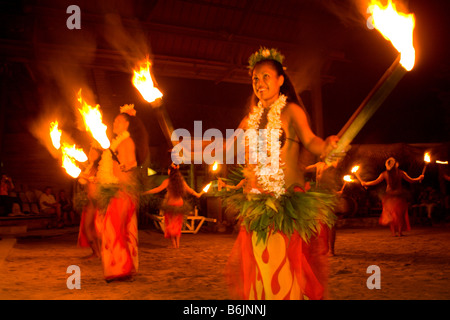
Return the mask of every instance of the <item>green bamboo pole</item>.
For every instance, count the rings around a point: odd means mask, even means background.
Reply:
[[[400,54],[392,65],[388,69],[380,79],[358,108],[343,127],[338,134],[339,140],[337,148],[328,155],[325,160],[328,163],[333,162],[333,157],[345,151],[354,138],[373,115],[407,72],[405,68],[400,63]]]

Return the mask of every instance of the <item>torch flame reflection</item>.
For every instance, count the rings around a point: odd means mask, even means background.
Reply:
[[[81,88],[78,94],[78,100],[82,106],[79,110],[83,118],[87,131],[91,132],[91,133],[95,140],[97,140],[103,149],[106,149],[110,147],[110,142],[106,134],[107,126],[102,123],[102,115],[99,109],[100,105],[96,105],[96,107],[92,107],[83,100],[81,93]]]
[[[146,101],[150,103],[163,96],[163,95],[158,88],[154,87],[154,85],[150,71],[151,62],[147,58],[146,62],[142,63],[140,67],[139,66],[139,71],[133,69],[134,75],[132,81],[133,84],[136,88],[141,94]]]
[[[212,169],[212,171],[216,171],[218,168],[218,164],[216,160],[213,164]]]
[[[413,44],[413,32],[415,25],[415,18],[413,14],[406,14],[397,11],[395,4],[392,4],[392,0],[389,0],[387,6],[384,7],[380,2],[381,1],[373,0],[372,1],[368,9],[372,14],[373,20],[372,24],[385,38],[391,42],[396,49],[401,55],[400,63],[408,72],[414,67],[415,59],[415,50]]]

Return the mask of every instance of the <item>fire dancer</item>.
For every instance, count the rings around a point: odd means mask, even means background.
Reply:
[[[92,254],[86,258],[100,258],[99,239],[95,226],[95,222],[97,213],[96,199],[97,185],[95,178],[97,174],[99,161],[101,160],[102,150],[100,145],[95,140],[91,146],[88,157],[89,161],[89,164],[81,175],[78,181],[85,186],[85,194],[82,198],[86,198],[85,203],[82,209],[78,240],[78,247],[90,247],[92,250]]]
[[[184,220],[184,215],[192,210],[191,206],[184,200],[186,193],[196,196],[197,198],[201,197],[204,192],[198,193],[187,185],[179,170],[179,165],[172,164],[169,168],[168,171],[169,178],[163,181],[160,186],[144,192],[142,195],[159,193],[167,188],[167,192],[164,201],[160,208],[164,213],[164,224],[165,226],[164,233],[165,238],[170,238],[172,243],[172,248],[179,248],[180,243],[181,231]]]
[[[138,242],[137,213],[139,193],[138,168],[146,159],[148,155],[147,133],[142,121],[135,116],[134,104],[121,107],[121,113],[114,119],[113,128],[114,138],[109,149],[104,150],[99,165],[97,177],[99,185],[97,201],[98,211],[96,222],[97,230],[100,237],[100,248],[105,280],[109,282],[115,280],[130,280],[138,271]]]
[[[392,157],[385,161],[386,171],[382,172],[377,179],[369,182],[361,181],[362,186],[373,186],[378,184],[385,180],[387,184],[386,192],[382,199],[383,210],[379,220],[380,225],[389,225],[393,236],[395,236],[397,232],[399,236],[403,236],[402,231],[410,231],[410,226],[408,212],[408,205],[406,196],[402,186],[402,180],[412,183],[423,181],[424,175],[414,178],[409,177],[407,173],[402,170],[398,169],[399,163]]]
[[[258,158],[256,164],[247,164],[247,168],[255,177],[258,186],[247,193],[235,194],[224,199],[224,206],[232,201],[234,206],[239,208],[238,219],[242,219],[241,229],[231,253],[227,266],[227,274],[233,298],[244,299],[323,299],[326,294],[327,233],[325,226],[333,225],[335,218],[333,211],[335,195],[305,192],[304,168],[300,164],[300,151],[305,148],[316,156],[326,157],[335,148],[338,140],[335,135],[324,140],[314,134],[311,130],[306,112],[282,64],[283,57],[277,50],[262,48],[248,59],[254,94],[252,98],[252,110],[247,117],[242,120],[239,127],[245,130],[267,129],[267,149],[271,151],[271,160]],[[250,156],[259,143],[249,143]]]

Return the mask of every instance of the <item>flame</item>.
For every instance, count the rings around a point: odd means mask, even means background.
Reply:
[[[72,146],[66,143],[63,143],[62,150],[63,154],[69,156],[69,157],[74,159],[79,162],[86,162],[88,159],[87,155],[86,155],[82,149],[76,148],[76,145],[72,145]]]
[[[426,154],[425,152],[424,158],[424,162],[430,163],[431,162],[430,155],[428,152]]]
[[[351,170],[352,173],[356,173],[359,169],[359,166],[354,166]]]
[[[53,146],[58,150],[61,146],[60,139],[61,139],[62,131],[58,129],[58,121],[56,121],[50,123],[50,134]]]
[[[79,110],[83,118],[87,131],[91,132],[91,133],[95,140],[97,140],[103,149],[106,149],[110,147],[110,142],[106,134],[107,126],[102,123],[102,115],[99,109],[100,105],[96,105],[96,107],[92,107],[83,100],[81,93],[81,88],[78,93],[78,100],[82,106]]]
[[[81,169],[77,166],[76,161],[81,162],[85,162],[89,159],[82,149],[77,148],[75,144],[74,145],[70,145],[64,142],[63,142],[61,147],[62,157],[62,166],[71,177],[76,178],[81,174]]]
[[[209,189],[212,183],[211,182],[203,188],[203,190],[205,193],[208,192]]]
[[[146,62],[142,63],[140,67],[139,66],[139,71],[133,69],[134,75],[132,81],[133,84],[136,88],[141,94],[146,101],[150,103],[163,96],[159,89],[154,86],[150,70],[151,63],[147,58]]]
[[[65,168],[66,172],[71,176],[74,178],[77,178],[81,172],[81,169],[77,167],[77,166],[73,158],[72,158],[66,154],[63,154],[62,159],[62,167]]]
[[[350,175],[345,175],[343,178],[344,181],[349,182],[353,182],[354,181],[351,177]]]
[[[387,6],[384,7],[378,0],[372,0],[367,10],[372,14],[373,19],[372,24],[385,38],[391,42],[396,49],[401,55],[400,63],[408,72],[414,67],[415,59],[415,50],[413,44],[413,32],[415,25],[415,19],[414,14],[406,14],[397,11],[395,4],[392,4],[392,0],[389,0]]]
[[[218,169],[218,165],[217,161],[215,161],[212,166],[212,171],[216,171]]]
[[[61,139],[62,131],[58,129],[58,121],[50,122],[50,134],[52,141],[53,145],[57,150],[61,149],[62,157],[62,166],[71,177],[77,178],[81,172],[81,169],[77,167],[76,161],[80,162],[84,162],[88,160],[88,158],[82,149],[77,148],[76,145],[70,145],[64,142],[63,142],[61,147]]]

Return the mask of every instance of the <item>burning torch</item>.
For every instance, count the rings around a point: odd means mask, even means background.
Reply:
[[[134,75],[133,76],[132,82],[135,87],[146,101],[151,104],[156,111],[159,124],[167,141],[169,145],[173,146],[175,145],[171,138],[172,132],[174,131],[172,123],[166,109],[162,106],[160,101],[157,103],[153,103],[164,96],[159,89],[154,86],[154,81],[150,70],[151,64],[148,58],[144,63],[140,63],[139,70],[133,70]]]
[[[422,175],[424,175],[427,167],[430,162],[431,162],[430,154],[427,151],[424,155],[424,164],[425,162],[422,172],[421,176]]]
[[[94,107],[88,104],[83,98],[81,94],[81,88],[78,93],[78,100],[82,106],[79,110],[83,118],[85,125],[87,131],[91,132],[93,137],[100,145],[104,150],[109,149],[112,155],[113,160],[115,160],[120,166],[120,162],[116,154],[110,147],[110,142],[106,134],[107,126],[103,124],[102,119],[102,114],[100,110],[100,106],[98,104]]]
[[[202,191],[205,193],[207,193],[208,192],[210,187],[211,187],[212,183],[211,181],[210,183],[205,186]]]
[[[431,162],[430,154],[427,151],[424,155],[424,165],[421,175],[424,175],[427,167],[430,162]],[[421,179],[420,184],[422,181]]]
[[[86,155],[82,149],[76,147],[76,145],[71,145],[65,142],[61,142],[62,131],[58,127],[58,121],[50,122],[50,135],[53,145],[56,149],[61,151],[62,157],[62,166],[71,177],[76,178],[80,175],[81,171],[76,162],[86,162],[88,159]]]
[[[359,171],[360,166],[357,165],[355,166],[351,169],[351,171],[356,177],[361,184],[362,184],[362,180],[359,175],[358,171]],[[367,189],[366,186],[365,188]]]
[[[351,176],[350,175],[346,175],[343,177],[344,183],[340,191],[341,194],[344,190],[347,184],[347,183],[355,181],[351,178]]]
[[[386,8],[373,2],[369,7],[373,19],[372,24],[386,39],[390,41],[400,54],[380,79],[338,134],[339,140],[337,148],[325,159],[327,163],[332,162],[333,156],[343,152],[362,128],[372,116],[406,73],[414,68],[415,56],[415,51],[413,45],[413,32],[415,24],[415,19],[413,14],[404,14],[396,11],[395,5],[390,0]]]

